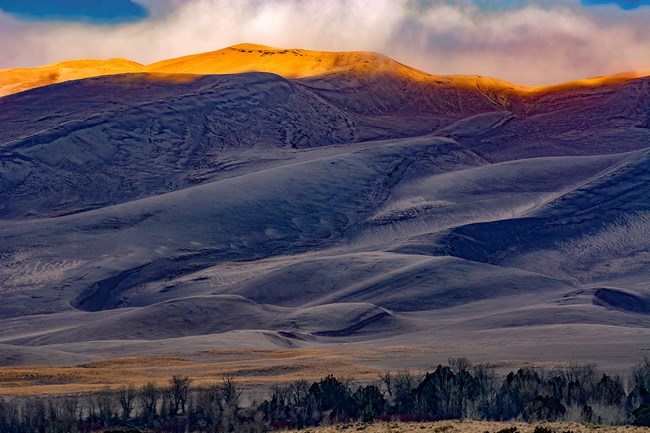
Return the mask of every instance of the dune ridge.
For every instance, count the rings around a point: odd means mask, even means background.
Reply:
[[[338,74],[351,75],[388,75],[418,82],[495,90],[524,94],[532,94],[578,88],[599,86],[619,83],[650,75],[650,70],[626,72],[607,76],[582,79],[548,86],[525,86],[493,78],[474,75],[434,75],[402,64],[382,54],[362,51],[342,52],[332,52],[298,49],[284,49],[249,43],[242,43],[211,52],[182,56],[145,65],[126,59],[119,58],[104,60],[89,59],[69,60],[33,68],[17,68],[0,70],[0,97],[40,87],[63,82],[107,75],[146,73],[153,76],[194,75],[233,74],[249,72],[262,72],[273,73],[289,79],[299,79]]]

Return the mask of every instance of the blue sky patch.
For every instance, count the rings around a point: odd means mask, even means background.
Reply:
[[[38,20],[86,21],[96,23],[118,23],[135,21],[148,17],[148,12],[144,7],[130,0],[0,0],[0,9],[6,13],[10,14],[22,19]]]
[[[611,4],[616,4],[620,7],[628,10],[635,9],[641,6],[646,5],[650,5],[650,0],[582,0],[582,4],[588,6],[592,5]]]

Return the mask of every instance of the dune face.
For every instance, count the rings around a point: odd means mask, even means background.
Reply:
[[[367,52],[326,52],[295,49],[281,49],[253,44],[240,44],[220,50],[173,59],[151,64],[146,67],[147,72],[176,74],[180,73],[193,74],[228,74],[250,72],[266,72],[292,79],[344,73],[351,74],[392,74],[424,79],[427,74],[402,65],[387,57],[380,54]]]
[[[267,72],[291,79],[326,76],[334,74],[354,76],[375,75],[391,75],[421,81],[431,81],[435,79],[449,84],[450,79],[446,77],[436,77],[398,63],[382,54],[367,52],[326,52],[297,49],[282,49],[253,44],[240,44],[216,51],[187,56],[163,61],[148,65],[143,65],[124,59],[66,61],[36,68],[23,68],[0,70],[0,97],[51,84],[92,77],[130,73],[146,73],[158,75],[189,75],[236,74],[248,72]],[[461,77],[452,81],[462,81]],[[488,82],[499,82],[487,79]]]
[[[466,356],[476,361],[591,362],[617,367],[638,363],[650,341],[650,77],[622,75],[533,89],[483,77],[442,77],[425,74],[375,53],[327,53],[244,45],[144,66],[123,60],[68,62],[30,70],[0,71],[0,172],[0,345],[8,356],[2,363],[52,362],[80,362],[112,356],[182,353],[188,356],[208,349],[236,347],[327,347],[344,343],[359,347],[434,347],[446,356]]]
[[[66,61],[36,68],[20,68],[4,70],[0,70],[0,96],[4,96],[25,91],[30,89],[68,81],[107,75],[141,72],[143,68],[141,64],[124,59],[110,59],[108,60],[88,60]]]

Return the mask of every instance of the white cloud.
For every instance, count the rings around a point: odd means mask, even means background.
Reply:
[[[0,68],[31,66],[68,59],[124,57],[145,63],[188,54],[213,50],[241,42],[250,42],[282,47],[330,50],[369,50],[382,52],[400,61],[430,72],[442,74],[456,73],[488,75],[528,84],[540,84],[650,67],[650,41],[645,34],[650,19],[650,8],[641,8],[631,12],[621,11],[613,6],[585,9],[577,3],[558,2],[533,3],[517,8],[486,11],[467,2],[434,1],[427,7],[416,7],[412,0],[239,0],[138,0],[152,11],[151,17],[141,22],[112,26],[103,26],[75,23],[22,22],[0,12]]]

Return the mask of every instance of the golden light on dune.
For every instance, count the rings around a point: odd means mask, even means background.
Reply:
[[[580,80],[549,86],[524,86],[497,79],[472,75],[433,75],[402,64],[382,54],[371,52],[332,52],[297,49],[284,49],[246,43],[236,45],[215,51],[176,58],[154,63],[146,66],[126,59],[92,60],[80,60],[66,61],[34,68],[24,68],[0,70],[0,97],[47,85],[86,78],[109,75],[135,73],[148,73],[151,77],[176,81],[190,80],[192,76],[214,74],[231,74],[251,72],[263,72],[272,73],[291,79],[323,76],[335,74],[354,75],[391,75],[417,82],[428,82],[459,87],[467,87],[524,94],[535,94],[550,91],[615,84],[648,75],[650,70],[624,73]]]
[[[331,52],[296,49],[284,49],[252,44],[240,44],[212,52],[163,61],[146,66],[147,71],[154,72],[208,74],[240,73],[247,72],[265,72],[274,73],[287,78],[301,78],[340,73],[398,73],[409,78],[426,79],[430,74],[405,66],[381,54],[370,52]]]
[[[89,60],[80,60],[66,61],[34,68],[21,68],[0,70],[0,97],[42,86],[74,80],[107,75],[142,72],[143,66],[138,63],[125,59]]]

